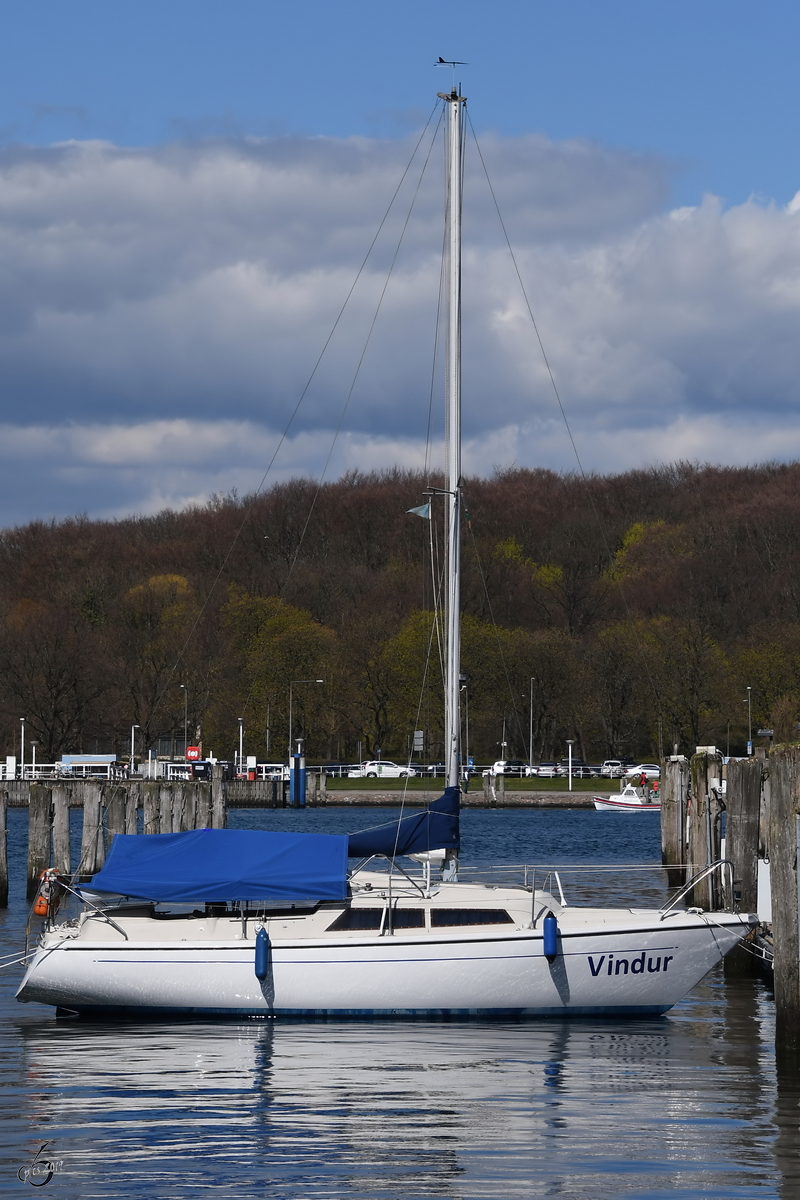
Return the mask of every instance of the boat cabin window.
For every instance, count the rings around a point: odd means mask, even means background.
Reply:
[[[408,928],[425,928],[425,917],[423,909],[401,909],[399,908],[392,911],[391,922],[393,929]]]
[[[351,907],[342,912],[329,927],[329,931],[359,930],[370,931],[380,929],[385,908],[369,908]],[[393,930],[402,929],[425,928],[425,909],[416,909],[398,908],[391,911],[391,926]]]
[[[362,930],[380,930],[384,908],[346,908],[329,927],[329,931]]]
[[[483,925],[514,924],[513,919],[506,910],[492,909],[441,909],[433,908],[431,912],[431,927],[447,927],[467,925]]]

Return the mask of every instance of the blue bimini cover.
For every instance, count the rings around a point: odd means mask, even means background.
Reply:
[[[115,835],[105,866],[91,879],[90,890],[160,901],[196,902],[213,901],[297,901],[340,900],[348,897],[347,870],[348,836],[206,829],[172,834],[146,835]]]
[[[458,849],[459,843],[460,787],[453,786],[445,789],[443,795],[422,812],[350,835],[349,840],[349,853],[351,857],[366,857],[377,854],[390,857],[426,852],[438,849]]]

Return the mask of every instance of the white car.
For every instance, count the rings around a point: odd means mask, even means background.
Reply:
[[[641,764],[628,768],[625,772],[625,778],[632,778],[644,774],[647,779],[660,779],[660,767],[655,764]]]
[[[387,760],[372,760],[362,763],[359,767],[348,772],[348,778],[394,778],[413,777],[417,774],[413,767],[404,767]]]

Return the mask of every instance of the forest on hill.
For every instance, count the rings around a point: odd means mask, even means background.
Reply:
[[[19,753],[20,717],[40,761],[53,762],[62,752],[127,751],[134,724],[137,756],[182,749],[185,717],[189,743],[201,740],[204,752],[232,758],[242,717],[245,752],[277,762],[286,755],[290,683],[295,735],[304,734],[310,761],[353,761],[359,753],[406,760],[415,728],[425,730],[425,760],[442,756],[442,669],[435,601],[442,549],[441,512],[434,498],[431,522],[407,513],[426,500],[423,475],[391,471],[351,475],[321,487],[306,478],[283,483],[255,498],[216,497],[206,506],[114,521],[38,521],[0,533],[0,730],[6,753]],[[506,756],[527,758],[531,727],[535,758],[562,757],[569,736],[587,759],[646,756],[713,743],[743,753],[748,727],[747,689],[751,687],[753,728],[773,727],[776,740],[794,740],[800,713],[800,464],[723,468],[679,465],[586,479],[540,470],[509,470],[465,481],[463,564],[465,715],[469,722],[469,751],[481,763],[499,758],[505,730]]]

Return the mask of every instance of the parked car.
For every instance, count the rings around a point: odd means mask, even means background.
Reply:
[[[622,759],[615,759],[605,760],[601,768],[601,776],[608,778],[619,778],[623,776],[627,768],[633,765],[632,760],[624,758]]]
[[[634,778],[643,774],[648,779],[660,779],[660,767],[655,764],[640,764],[635,766],[630,767],[625,770],[625,778]]]
[[[348,778],[395,778],[412,777],[416,776],[416,770],[412,767],[401,766],[388,760],[371,760],[363,763],[358,767],[348,772]]]
[[[591,778],[591,770],[584,760],[573,758],[571,768],[572,778]],[[569,775],[569,758],[561,759],[559,766],[560,774],[565,777]]]
[[[500,760],[496,761],[491,769],[491,773],[514,777],[524,777],[528,771],[527,765],[523,760]]]
[[[538,766],[533,768],[534,773],[539,777],[544,778],[553,778],[561,776],[561,771],[557,763],[552,761],[541,762]]]
[[[444,777],[446,773],[446,767],[444,763],[434,763],[428,765],[422,769],[421,773],[435,777],[441,776]]]

